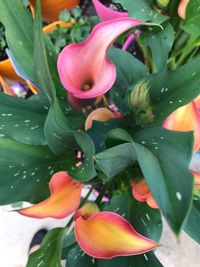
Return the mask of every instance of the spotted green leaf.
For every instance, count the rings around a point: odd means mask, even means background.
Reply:
[[[30,255],[28,262],[26,266],[27,267],[43,267],[41,266],[48,267],[61,267],[61,252],[63,240],[65,232],[65,228],[57,228],[52,230],[44,237],[40,249]]]

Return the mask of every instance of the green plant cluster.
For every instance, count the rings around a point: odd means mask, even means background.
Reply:
[[[97,24],[98,20],[97,16],[85,17],[82,16],[81,8],[77,6],[70,11],[66,10],[63,10],[60,15],[60,20],[66,22],[73,24],[69,27],[65,27],[58,25],[57,26],[57,30],[52,31],[54,32],[49,33],[49,35],[53,44],[54,44],[55,48],[58,53],[67,45],[71,43],[76,43],[84,41],[89,35],[89,32],[90,34],[92,28]]]

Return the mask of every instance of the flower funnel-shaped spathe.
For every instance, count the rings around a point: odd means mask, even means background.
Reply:
[[[81,192],[83,185],[80,183],[73,180],[67,173],[63,172],[58,172],[52,176],[49,186],[51,194],[51,196],[47,199],[42,202],[35,205],[31,207],[23,209],[18,212],[22,215],[35,218],[44,218],[48,217],[60,219],[64,218],[72,213],[77,210],[80,204]]]
[[[101,21],[103,21],[119,18],[124,17],[128,17],[128,13],[126,12],[121,12],[113,10],[112,9],[107,7],[104,5],[98,0],[92,0],[94,6],[97,14],[99,17]]]
[[[77,98],[83,99],[94,98],[104,94],[111,88],[115,81],[116,77],[116,67],[107,57],[106,53],[108,49],[113,42],[119,35],[135,26],[143,24],[142,22],[131,18],[119,18],[100,23],[94,28],[89,37],[84,42],[77,44],[71,44],[64,48],[60,54],[58,60],[58,70],[61,82],[66,89]]]
[[[121,216],[115,213],[111,212],[98,212],[98,209],[93,206],[96,204],[86,204],[87,206],[82,208],[77,212],[79,216],[76,216],[74,228],[76,239],[79,245],[84,252],[94,258],[109,259],[119,256],[123,256],[136,255],[144,253],[153,249],[159,245],[155,242],[137,233],[130,223]]]
[[[194,131],[194,146],[193,151],[196,152],[200,147],[200,118],[199,103],[200,97],[198,97],[190,103],[180,108],[175,111],[164,121],[163,126],[165,128],[176,131]]]

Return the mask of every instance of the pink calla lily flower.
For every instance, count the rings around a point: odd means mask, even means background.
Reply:
[[[64,48],[60,54],[58,60],[58,70],[61,82],[66,89],[77,98],[84,99],[94,98],[104,94],[111,88],[115,81],[116,77],[116,66],[108,59],[106,54],[108,49],[117,37],[128,30],[138,25],[142,25],[142,22],[138,20],[130,18],[118,18],[104,22],[103,22],[95,26],[88,39],[81,43],[75,44],[71,44]]]
[[[128,13],[126,12],[121,12],[113,10],[109,8],[104,5],[98,0],[92,0],[94,6],[97,14],[99,17],[101,21],[105,21],[118,18],[127,17],[128,17]]]

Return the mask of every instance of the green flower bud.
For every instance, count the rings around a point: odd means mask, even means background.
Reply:
[[[145,124],[150,123],[153,121],[154,117],[153,110],[152,112],[152,107],[150,103],[149,92],[150,87],[149,86],[145,81],[142,81],[134,86],[132,90],[130,95],[129,102],[131,108],[135,114],[137,120],[139,124]]]

